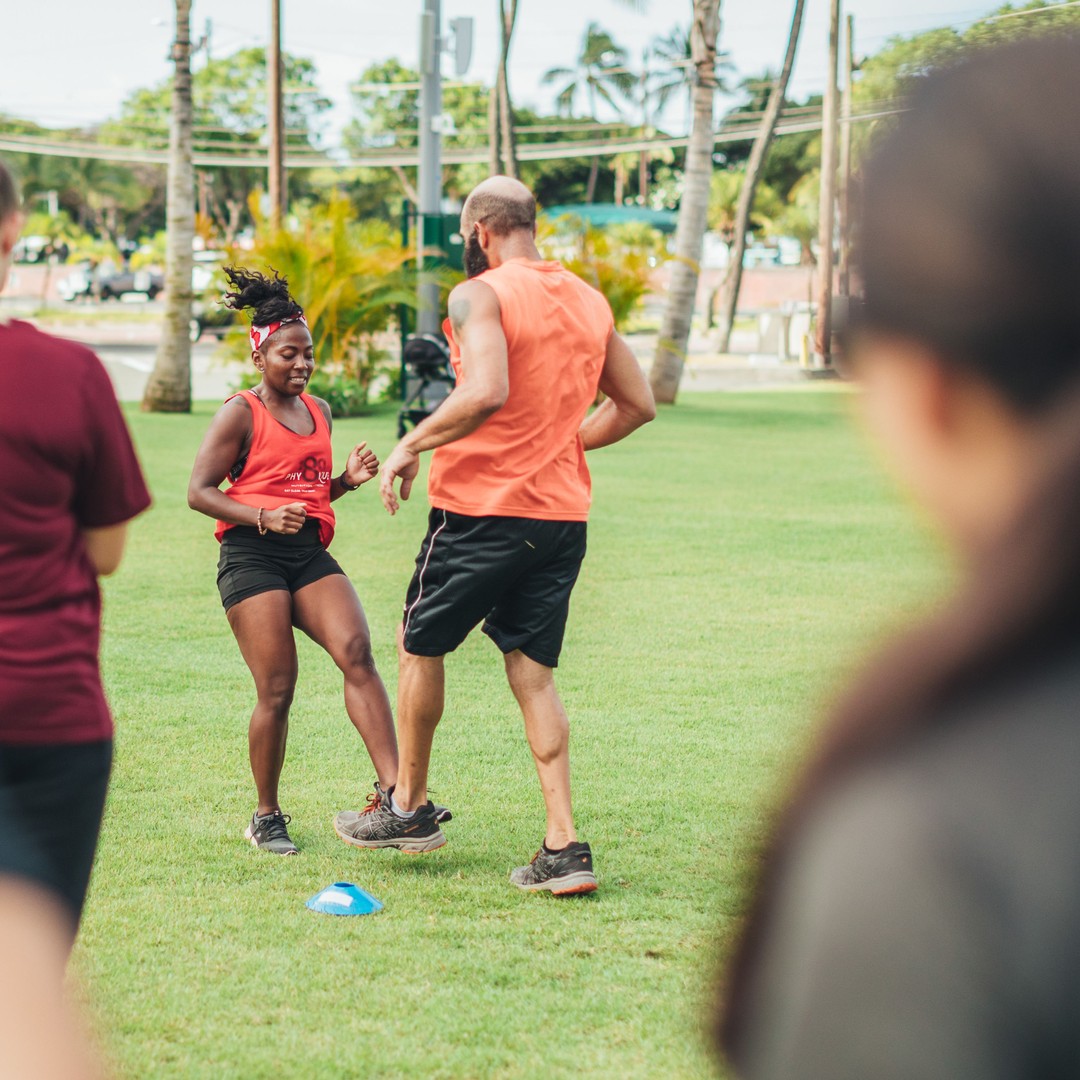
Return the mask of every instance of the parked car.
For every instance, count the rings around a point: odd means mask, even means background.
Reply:
[[[238,313],[221,303],[227,284],[218,269],[227,259],[227,254],[215,251],[201,251],[195,253],[195,262],[192,273],[192,287],[194,296],[190,326],[190,338],[193,343],[205,334],[210,334],[220,339],[228,333],[229,329],[239,323]]]
[[[743,261],[744,268],[749,269],[758,267],[779,265],[779,253],[777,249],[760,243],[750,245],[746,248]]]
[[[91,299],[94,293],[94,278],[92,265],[88,261],[76,264],[70,268],[70,272],[58,280],[56,287],[59,294],[66,302],[73,302],[80,299]]]
[[[220,303],[220,293],[207,296],[197,296],[192,303],[192,314],[190,324],[190,340],[195,343],[205,334],[209,334],[220,339],[226,335],[232,327],[239,324],[238,313]]]
[[[100,274],[95,281],[95,290],[101,300],[118,299],[127,293],[142,293],[151,301],[164,289],[164,277],[160,272],[144,269],[134,271],[122,270],[109,274]]]
[[[46,235],[23,235],[17,240],[12,252],[12,260],[17,263],[36,263],[45,261],[50,247],[50,239]]]

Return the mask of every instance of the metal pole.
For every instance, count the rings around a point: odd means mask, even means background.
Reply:
[[[283,116],[280,0],[271,0],[271,24],[269,44],[267,52],[268,98],[268,185],[271,223],[275,228],[279,227],[286,210],[286,201],[283,156]]]
[[[850,296],[850,195],[852,152],[852,128],[851,121],[852,109],[853,75],[855,70],[854,49],[854,16],[849,14],[847,18],[846,51],[846,73],[841,105],[842,121],[840,136],[839,207],[839,271],[838,290],[840,297]]]
[[[837,166],[837,133],[838,99],[837,78],[839,51],[840,0],[831,0],[829,47],[829,58],[823,108],[819,250],[819,284],[815,349],[819,364],[824,367],[831,366],[831,306],[832,300],[835,185]]]
[[[429,260],[424,251],[441,247],[441,132],[442,116],[440,0],[425,0],[420,21],[420,56],[421,80],[419,131],[419,171],[418,180],[419,212],[418,231],[420,280],[418,288],[419,309],[417,317],[417,333],[438,335],[441,325],[438,282],[424,271]]]
[[[648,140],[650,126],[648,90],[650,50],[647,45],[643,51],[642,70],[640,82],[640,88],[642,108],[642,140]],[[639,201],[642,206],[648,206],[648,150],[643,148],[639,161],[639,176],[638,189]]]

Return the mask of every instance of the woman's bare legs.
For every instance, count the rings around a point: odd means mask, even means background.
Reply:
[[[326,650],[343,673],[345,706],[351,721],[363,739],[380,784],[384,790],[396,783],[398,766],[397,744],[392,714],[386,690],[375,666],[371,650],[370,633],[360,601],[349,579],[344,574],[332,574],[300,589],[292,596],[295,625]]]
[[[228,609],[227,616],[245,661],[250,670],[256,686],[257,702],[249,723],[249,755],[258,797],[257,815],[263,816],[280,809],[278,798],[278,784],[285,756],[289,713],[297,677],[297,658],[292,626],[293,620],[293,599],[286,590],[275,590],[247,598]]]

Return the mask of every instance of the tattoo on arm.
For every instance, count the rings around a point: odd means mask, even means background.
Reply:
[[[470,312],[470,304],[468,300],[460,298],[451,300],[449,304],[448,311],[449,317],[453,328],[457,333],[464,327]]]

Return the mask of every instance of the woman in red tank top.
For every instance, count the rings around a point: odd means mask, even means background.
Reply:
[[[228,619],[256,685],[257,700],[249,725],[249,752],[259,803],[245,834],[255,847],[278,854],[296,854],[278,798],[278,783],[284,761],[289,711],[297,676],[297,656],[292,627],[297,626],[328,652],[345,676],[345,709],[368,749],[381,789],[389,788],[397,777],[397,749],[390,704],[372,658],[367,622],[354,587],[328,551],[335,521],[331,503],[376,476],[379,461],[363,442],[352,449],[341,475],[331,478],[330,410],[327,403],[304,393],[314,365],[312,338],[300,307],[289,294],[286,281],[232,267],[225,270],[235,290],[225,300],[237,310],[253,309],[251,336],[253,364],[262,376],[259,385],[226,401],[212,421],[195,460],[188,493],[189,506],[217,520],[216,534],[221,543],[218,582]]]

